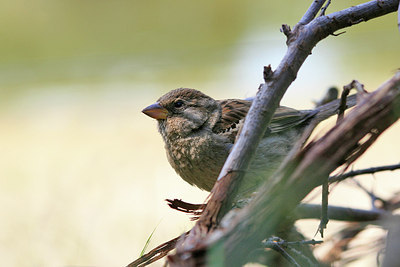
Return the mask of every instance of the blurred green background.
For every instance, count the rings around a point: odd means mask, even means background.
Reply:
[[[192,224],[186,215],[171,210],[165,205],[164,198],[179,198],[196,203],[202,202],[208,194],[186,184],[174,172],[167,162],[161,139],[156,130],[155,122],[139,112],[169,90],[182,86],[196,88],[216,98],[248,97],[254,95],[262,78],[262,67],[269,64],[275,69],[286,51],[285,36],[278,31],[282,23],[293,25],[299,20],[311,1],[225,1],[165,1],[45,0],[29,1],[1,1],[0,54],[0,192],[0,257],[3,266],[123,266],[138,257],[150,233],[157,228],[149,247],[155,246],[188,230]],[[400,61],[400,41],[395,13],[353,27],[344,34],[324,40],[314,49],[281,103],[297,108],[311,108],[312,100],[320,98],[330,85],[341,86],[356,78],[365,84],[367,90],[372,90],[395,73]],[[398,162],[399,126],[389,130],[356,166],[365,167]],[[377,180],[364,178],[364,182],[383,196],[400,189],[397,174],[379,174]],[[369,208],[368,198],[363,193],[357,194],[351,184],[341,190],[358,198],[352,206]],[[354,5],[362,1],[333,1],[330,12]],[[349,205],[349,201],[338,195],[336,203]],[[314,222],[311,236],[319,223]]]

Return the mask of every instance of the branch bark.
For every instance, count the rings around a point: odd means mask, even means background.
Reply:
[[[297,24],[288,36],[288,49],[286,54],[278,67],[270,76],[267,82],[261,86],[247,116],[242,130],[219,176],[218,180],[209,197],[208,205],[199,220],[176,252],[182,256],[196,248],[204,247],[204,239],[210,231],[215,229],[219,221],[228,209],[225,205],[229,201],[227,192],[232,192],[243,176],[243,172],[236,170],[246,170],[263,135],[281,99],[289,86],[294,80],[300,67],[311,52],[313,47],[321,40],[332,34],[337,30],[393,12],[397,9],[399,0],[389,0],[387,1],[373,1],[313,19],[317,13],[313,12],[316,7],[321,7],[324,1],[314,1],[301,23]],[[244,255],[240,253],[231,258],[237,260],[237,255]],[[178,265],[179,257],[173,262]],[[238,251],[235,247],[229,251]],[[315,2],[319,2],[318,6]]]
[[[400,73],[397,73],[393,78],[383,85],[378,90],[367,97],[358,105],[338,124],[324,136],[306,146],[300,154],[290,162],[283,172],[279,173],[274,184],[264,184],[254,201],[244,208],[231,224],[231,227],[217,231],[213,235],[218,237],[217,242],[212,236],[208,239],[214,241],[206,243],[207,247],[223,246],[227,266],[237,266],[243,264],[246,259],[246,255],[259,244],[263,238],[270,236],[293,210],[299,202],[315,187],[321,184],[327,175],[345,162],[343,160],[355,155],[359,156],[373,143],[368,140],[374,140],[386,129],[397,120],[400,115]],[[366,138],[371,138],[361,143],[360,141]]]
[[[213,251],[223,252],[223,263],[230,266],[237,266],[245,263],[246,257],[251,250],[258,246],[261,240],[271,235],[286,216],[310,190],[321,183],[321,177],[326,177],[332,171],[346,161],[352,162],[359,156],[376,140],[378,136],[398,118],[399,105],[398,100],[400,75],[398,74],[377,92],[367,97],[364,103],[320,140],[311,143],[293,160],[289,162],[288,168],[277,175],[272,183],[263,186],[254,201],[235,216],[228,227],[224,229],[217,227],[221,219],[229,209],[229,192],[233,192],[245,173],[237,170],[246,170],[263,135],[280,101],[287,89],[294,80],[301,66],[317,43],[336,31],[395,11],[399,4],[399,0],[373,1],[324,16],[314,18],[325,2],[316,0],[293,30],[284,24],[283,29],[287,37],[288,51],[275,71],[269,73],[265,83],[261,86],[246,118],[244,125],[209,197],[207,206],[195,226],[186,237],[178,242],[177,253],[169,258],[169,263],[173,266],[192,266],[205,263],[207,255],[214,255]],[[368,141],[358,144],[364,137]]]
[[[351,177],[368,174],[373,174],[377,172],[388,171],[393,171],[399,169],[400,169],[400,163],[398,164],[374,167],[352,171],[339,175],[329,177],[329,183],[341,182],[342,181],[350,177]]]
[[[373,224],[379,224],[378,220],[380,220],[390,215],[390,213],[382,210],[367,210],[348,208],[330,205],[328,209],[328,215],[330,220],[346,221],[351,222],[370,222]],[[321,205],[315,204],[300,204],[295,211],[295,217],[298,219],[319,219],[321,212]]]
[[[376,91],[367,96],[339,123],[320,139],[309,144],[284,168],[282,172],[278,173],[274,182],[263,185],[255,199],[236,216],[225,229],[218,229],[195,247],[181,251],[182,247],[178,248],[178,254],[174,257],[174,262],[188,266],[196,265],[199,258],[204,263],[204,254],[215,249],[223,250],[224,260],[223,264],[230,266],[238,266],[246,263],[246,256],[254,249],[258,247],[261,240],[273,234],[301,200],[315,187],[321,184],[326,176],[338,167],[350,160],[351,162],[361,155],[377,138],[381,133],[397,120],[400,114],[400,71],[390,80],[384,84]]]

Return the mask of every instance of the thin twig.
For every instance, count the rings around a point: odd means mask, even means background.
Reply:
[[[316,262],[308,256],[304,254],[304,251],[299,250],[293,247],[308,247],[311,245],[315,245],[323,243],[323,241],[308,240],[296,241],[287,241],[279,237],[274,236],[262,242],[264,247],[271,248],[277,251],[282,254],[282,256],[288,260],[297,267],[298,261],[302,263],[301,265],[307,264],[307,266],[314,266]],[[286,249],[292,253],[292,255],[287,252]],[[291,256],[289,257],[286,256]]]
[[[300,266],[294,258],[281,247],[278,243],[273,243],[272,241],[270,248],[281,254],[286,260],[294,266],[299,267],[301,267]]]
[[[277,174],[273,184],[263,184],[258,193],[250,204],[244,208],[240,214],[235,219],[237,223],[232,223],[230,227],[224,230],[223,238],[218,237],[218,242],[215,246],[224,244],[225,250],[225,256],[228,263],[242,262],[249,251],[256,246],[261,238],[273,234],[280,226],[285,218],[294,208],[312,189],[321,184],[323,177],[345,163],[343,160],[354,154],[360,141],[370,134],[371,129],[376,129],[376,134],[381,133],[396,121],[400,114],[392,112],[400,107],[400,73],[396,73],[394,77],[385,83],[377,90],[365,98],[361,105],[356,106],[342,122],[336,125],[322,137],[308,144],[303,150],[303,154],[296,159],[281,173]],[[368,141],[363,144],[372,145]],[[240,244],[245,243],[245,248]],[[215,235],[221,235],[220,231]]]
[[[398,1],[394,0],[383,1],[378,8],[375,0],[337,12],[327,16],[319,17],[306,25],[303,30],[295,33],[300,36],[291,42],[285,56],[274,72],[269,82],[262,85],[248,113],[240,134],[225,163],[209,198],[209,202],[205,211],[188,236],[177,249],[177,253],[171,257],[177,267],[192,259],[192,266],[197,259],[190,256],[197,255],[198,260],[203,260],[199,253],[207,253],[207,248],[220,245],[224,247],[227,263],[243,264],[249,251],[259,244],[259,236],[270,236],[281,222],[286,213],[281,211],[289,211],[296,206],[301,199],[320,182],[320,175],[337,168],[343,160],[349,153],[354,151],[355,143],[365,136],[365,130],[377,129],[380,134],[398,118],[386,113],[391,111],[391,105],[397,95],[393,93],[385,98],[379,93],[375,94],[365,106],[368,110],[360,109],[341,127],[334,128],[323,138],[304,149],[304,160],[291,176],[289,171],[276,179],[289,183],[275,183],[267,189],[263,186],[258,198],[254,198],[253,205],[245,207],[234,223],[222,233],[218,231],[219,237],[212,239],[209,233],[217,228],[220,219],[228,210],[230,199],[229,192],[236,189],[244,175],[240,173],[231,173],[230,170],[247,169],[259,143],[263,136],[273,115],[289,85],[294,81],[301,66],[310,54],[313,47],[321,40],[338,30],[352,25],[361,18],[365,21],[396,11],[398,6]],[[381,87],[385,88],[377,91],[386,92],[398,84],[398,75],[389,82]],[[285,201],[277,192],[283,193],[280,189],[284,189],[288,193],[292,194],[293,198]],[[248,222],[263,221],[264,229],[259,229],[256,222],[251,228],[243,226]],[[347,142],[341,149],[336,151],[338,144],[336,139],[340,137],[342,142]],[[257,212],[257,221],[252,212],[258,209],[268,209],[263,213]],[[322,159],[330,159],[331,164],[319,166]],[[237,249],[242,242],[247,242],[245,248]],[[307,184],[301,179],[304,175],[312,180],[307,180]],[[388,106],[373,106],[377,101]],[[257,235],[251,231],[256,229],[260,231]],[[355,131],[354,127],[365,127]],[[286,188],[289,184],[294,188]]]
[[[321,218],[318,230],[322,238],[324,237],[324,228],[325,230],[329,221],[328,212],[328,206],[329,184],[329,178],[328,176],[324,182],[323,181],[322,188],[322,195],[321,206],[322,204],[321,213]],[[335,123],[339,123],[343,118],[344,114],[344,112],[347,108],[347,97],[351,89],[345,88],[344,89],[341,96],[340,104],[338,113],[337,122]],[[323,14],[330,3],[330,0],[329,0],[326,5],[321,12],[321,16]],[[336,88],[336,92],[337,94],[337,90]]]
[[[346,31],[342,31],[338,33],[331,33],[331,35],[336,37],[346,33]]]
[[[327,0],[314,0],[306,12],[300,20],[298,24],[303,25],[305,25],[312,21],[314,19],[325,2]]]
[[[359,99],[365,96],[366,92],[367,93],[364,88],[364,85],[357,81],[358,80],[353,80],[352,82],[344,86],[343,85],[343,89],[341,97],[341,102],[338,115],[337,122],[339,122],[342,118],[343,120],[344,112],[347,109],[346,104],[346,99],[352,88],[357,90],[357,102],[359,102]]]
[[[318,245],[323,243],[323,241],[317,241],[313,239],[311,240],[293,241],[287,241],[280,238],[273,238],[271,239],[273,240],[269,239],[263,242],[263,246],[264,245],[267,247],[271,247],[272,245],[277,243],[278,244],[283,247],[290,246],[295,246],[314,245]]]
[[[331,0],[328,0],[326,4],[321,9],[320,16],[325,16],[325,13],[328,7],[331,3]]]
[[[291,150],[286,157],[281,165],[282,166],[286,165],[286,163],[299,153],[299,152],[309,138],[316,127],[320,122],[328,118],[325,114],[327,110],[339,110],[340,106],[340,101],[342,100],[337,99],[333,99],[332,94],[328,92],[327,94],[331,96],[327,98],[324,95],[324,100],[318,101],[319,104],[323,101],[328,101],[328,102],[322,105],[317,104],[316,110],[318,112],[313,119],[309,122],[308,126],[304,129],[302,134],[300,138],[296,142]],[[356,105],[356,99],[357,95],[352,95],[346,98],[347,103],[346,107],[352,107]],[[327,100],[330,99],[331,101]]]
[[[349,90],[352,89],[356,89],[357,91],[357,92],[361,93],[365,92],[364,85],[359,82],[360,81],[355,80],[354,79],[351,83],[345,86],[344,87],[344,88]]]
[[[160,245],[155,248],[142,256],[128,265],[126,266],[129,267],[139,267],[146,266],[166,256],[170,251],[174,249],[176,245],[178,240],[183,236],[181,235]],[[184,235],[186,236],[188,233],[187,231]]]
[[[381,210],[367,210],[350,208],[346,207],[334,206],[330,205],[328,211],[329,218],[332,220],[354,222],[369,222],[376,225],[378,220],[388,215],[388,212]],[[295,219],[319,219],[321,212],[321,205],[317,204],[311,204],[305,203],[297,206],[294,212]]]
[[[352,171],[339,175],[329,177],[329,183],[341,182],[342,181],[348,178],[358,176],[358,175],[373,174],[377,172],[388,171],[392,171],[400,169],[400,163],[398,164],[389,165],[374,167],[363,169]]]
[[[343,119],[344,113],[346,109],[347,104],[346,103],[347,97],[351,90],[346,87],[344,87],[341,95],[341,100],[338,115],[337,119],[337,123]]]
[[[321,213],[321,218],[319,226],[319,232],[322,238],[324,237],[324,229],[326,229],[329,220],[328,213],[328,203],[329,187],[328,178],[326,178],[326,180],[322,185],[322,201],[321,206],[322,204]]]

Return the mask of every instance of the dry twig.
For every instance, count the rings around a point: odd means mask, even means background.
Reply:
[[[329,179],[329,183],[341,182],[342,181],[348,178],[367,174],[373,174],[377,172],[388,171],[392,171],[400,169],[400,163],[398,164],[389,165],[383,166],[373,167],[365,169],[356,170],[345,173],[340,175],[332,176]]]
[[[188,232],[186,232],[186,233],[173,239],[166,242],[158,246],[149,252],[145,254],[141,257],[126,266],[128,267],[139,267],[148,265],[166,256],[170,251],[174,249],[179,239],[180,238],[188,234]]]
[[[223,246],[226,258],[226,264],[235,265],[244,263],[247,253],[257,247],[262,237],[270,236],[285,219],[285,215],[291,212],[300,200],[314,188],[322,183],[321,177],[325,177],[332,171],[345,162],[343,159],[350,158],[354,159],[362,154],[371,144],[368,139],[362,143],[358,142],[368,136],[373,140],[398,119],[400,106],[400,72],[376,91],[370,94],[339,123],[324,136],[318,140],[310,143],[291,163],[282,173],[277,174],[275,183],[263,186],[253,202],[243,209],[227,229],[222,229],[211,235],[209,241],[193,248],[203,252],[194,254],[191,249],[183,254],[179,250],[177,256],[202,255],[207,250],[213,247]],[[197,259],[189,256],[190,260],[189,264],[194,264]],[[372,130],[374,136],[369,136]]]
[[[249,253],[260,245],[261,240],[273,234],[288,214],[295,208],[302,198],[314,188],[322,183],[321,177],[327,177],[329,173],[345,163],[345,167],[363,154],[382,132],[398,119],[400,82],[400,74],[396,74],[394,78],[385,84],[375,92],[362,99],[362,103],[323,137],[309,144],[288,163],[287,167],[277,174],[268,185],[264,184],[255,199],[235,216],[225,229],[218,228],[219,223],[231,206],[232,194],[245,173],[234,170],[246,170],[265,131],[282,97],[291,83],[295,80],[298,71],[316,44],[336,31],[395,11],[399,5],[399,0],[373,1],[324,16],[315,17],[326,1],[315,0],[297,25],[292,30],[286,25],[281,28],[287,37],[288,51],[275,71],[269,71],[265,81],[261,86],[246,118],[244,125],[209,197],[207,205],[195,226],[186,237],[178,242],[176,254],[169,257],[169,261],[172,266],[193,266],[206,263],[207,255],[215,251],[223,252],[220,264],[231,266],[238,266],[246,262]]]
[[[204,248],[205,238],[210,230],[215,230],[219,220],[229,209],[230,197],[229,192],[234,191],[235,186],[240,183],[243,173],[231,170],[245,170],[249,164],[274,112],[287,88],[295,78],[300,67],[311,52],[312,48],[321,40],[340,29],[395,11],[398,5],[398,0],[386,1],[379,6],[373,1],[328,15],[314,18],[318,11],[323,5],[323,1],[314,1],[302,20],[296,26],[291,33],[291,37],[296,36],[296,38],[289,38],[287,53],[278,67],[272,74],[269,82],[262,85],[250,109],[241,132],[228,158],[210,195],[207,207],[193,229],[177,251],[175,265],[182,260],[181,256],[190,257],[193,248]],[[362,148],[369,146],[365,144],[358,152],[358,156],[363,152]],[[238,253],[232,259],[236,259],[243,253]],[[235,246],[233,241],[232,251],[236,251]],[[316,2],[322,2],[317,6]],[[375,140],[371,138],[371,142]]]

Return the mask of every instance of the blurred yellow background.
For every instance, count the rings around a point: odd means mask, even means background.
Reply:
[[[262,78],[262,67],[271,63],[274,70],[286,50],[285,37],[279,31],[281,24],[286,23],[293,26],[302,16],[310,1],[186,1],[139,1],[17,0],[1,1],[0,54],[0,211],[0,257],[2,266],[124,266],[137,258],[151,232],[156,228],[149,249],[188,230],[192,224],[186,215],[169,209],[163,200],[167,198],[180,198],[188,202],[201,203],[208,194],[186,184],[174,172],[167,162],[161,139],[156,130],[156,122],[139,112],[167,91],[179,87],[197,88],[216,98],[248,97],[254,95]],[[311,101],[320,98],[330,85],[341,86],[356,78],[366,85],[366,90],[372,90],[395,73],[400,61],[400,41],[395,13],[345,30],[347,33],[323,41],[315,48],[281,103],[296,108],[312,108]],[[358,168],[399,162],[399,126],[393,126],[357,164]],[[397,173],[376,174],[377,179],[359,178],[383,197],[400,189]],[[333,197],[340,190],[357,198],[350,204],[348,197],[336,197],[334,203],[369,208],[368,198],[349,184],[334,189]],[[329,12],[362,2],[334,1]]]

